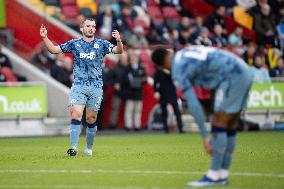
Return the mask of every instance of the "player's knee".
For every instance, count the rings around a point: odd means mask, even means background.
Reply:
[[[81,120],[82,118],[83,112],[76,110],[71,110],[71,119]]]
[[[87,123],[95,123],[97,118],[97,115],[88,115],[86,119],[87,121]]]
[[[217,112],[213,115],[212,124],[218,127],[226,128],[228,127],[229,119],[230,121],[230,116],[224,112]]]

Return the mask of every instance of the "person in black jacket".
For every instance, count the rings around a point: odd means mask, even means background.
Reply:
[[[170,71],[164,69],[158,68],[154,76],[154,94],[155,98],[159,100],[159,102],[162,112],[162,119],[164,127],[164,130],[167,134],[169,131],[167,121],[168,116],[167,105],[170,104],[172,105],[176,118],[178,127],[180,133],[183,133],[183,123],[181,117],[181,113],[179,109],[177,100],[178,100],[176,92],[176,88],[171,77]]]
[[[226,30],[226,26],[224,18],[226,14],[226,8],[224,6],[220,5],[221,6],[217,6],[216,10],[208,16],[206,22],[205,20],[204,26],[208,28],[211,32],[213,32],[214,26],[214,25],[218,24],[221,25],[224,30],[224,33],[228,32]]]
[[[125,88],[123,85],[123,78],[127,71],[128,67],[128,55],[125,50],[120,56],[119,61],[116,66],[115,66],[111,72],[111,76],[113,83],[114,93],[112,101],[112,113],[111,111],[110,119],[109,128],[116,128],[117,126],[118,116],[120,108],[121,103],[125,100]]]
[[[130,49],[131,50],[128,50],[130,64],[128,66],[126,74],[124,75],[123,86],[125,93],[126,104],[125,107],[125,129],[130,130],[134,124],[134,127],[135,131],[139,131],[141,128],[141,123],[142,105],[143,89],[143,85],[146,81],[146,76],[144,68],[140,65],[138,57],[135,53],[134,50]]]

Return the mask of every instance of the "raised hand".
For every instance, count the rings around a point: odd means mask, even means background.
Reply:
[[[112,33],[112,38],[113,36],[116,40],[117,41],[121,41],[121,38],[119,32],[116,30],[115,29]]]
[[[44,38],[47,36],[47,31],[46,27],[42,24],[40,28],[40,35],[43,39]]]

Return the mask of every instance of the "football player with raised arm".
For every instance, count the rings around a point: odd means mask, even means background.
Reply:
[[[83,38],[73,39],[63,44],[56,46],[50,40],[47,35],[47,30],[45,26],[41,24],[40,31],[40,35],[49,52],[54,54],[63,53],[72,53],[74,57],[73,73],[74,79],[71,89],[70,98],[69,96],[71,122],[70,133],[71,148],[66,152],[71,156],[76,156],[78,152],[78,142],[81,129],[81,121],[84,109],[86,106],[86,120],[87,124],[86,133],[86,146],[84,151],[86,155],[92,155],[92,151],[94,139],[97,130],[96,121],[97,115],[103,96],[103,92],[102,88],[103,84],[102,77],[102,65],[104,56],[109,53],[121,54],[123,51],[123,46],[119,32],[115,29],[112,33],[112,37],[116,39],[117,44],[115,46],[111,43],[105,40],[95,38],[96,24],[95,19],[88,18],[84,20],[80,26],[80,31],[82,32]]]

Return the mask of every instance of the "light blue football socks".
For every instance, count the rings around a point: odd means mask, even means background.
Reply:
[[[222,128],[212,125],[212,141],[211,139],[213,149],[214,149],[212,154],[211,161],[211,165],[210,169],[213,170],[217,171],[221,169],[227,145],[227,130],[224,128]]]
[[[233,153],[235,149],[236,143],[236,133],[237,133],[236,129],[231,130],[227,131],[227,145],[224,155],[224,157],[221,168],[222,169],[228,170],[230,167]]]
[[[86,132],[86,139],[87,147],[88,149],[92,149],[94,141],[95,136],[97,131],[97,127],[95,123],[91,124],[87,123]]]
[[[81,121],[74,119],[71,120],[70,134],[70,138],[71,144],[73,149],[77,149],[78,147],[78,143],[81,130]]]

